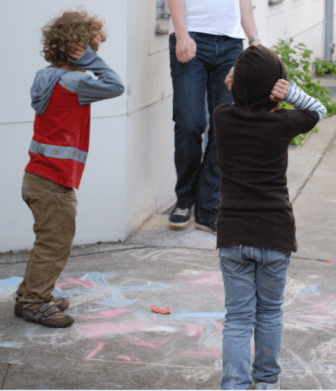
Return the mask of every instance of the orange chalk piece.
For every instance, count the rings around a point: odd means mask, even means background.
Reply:
[[[162,308],[157,307],[154,305],[152,305],[151,308],[153,312],[161,314],[171,314],[171,306],[167,306]]]
[[[326,262],[330,263],[334,262],[333,261],[329,259],[327,260],[326,261]]]

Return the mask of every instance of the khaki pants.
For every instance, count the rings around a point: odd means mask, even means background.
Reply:
[[[26,172],[23,178],[22,193],[23,200],[25,201],[33,213],[35,221],[33,228],[36,238],[33,249],[30,254],[24,278],[16,293],[21,296],[20,302],[24,302],[39,303],[52,300],[56,281],[67,263],[71,251],[76,228],[75,218],[77,213],[76,209],[77,203],[75,192],[72,188],[68,188],[37,175]]]

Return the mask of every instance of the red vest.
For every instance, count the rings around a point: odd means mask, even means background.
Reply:
[[[42,115],[36,113],[34,125],[34,136],[29,150],[30,160],[25,170],[26,171],[42,176],[64,186],[78,189],[84,171],[86,158],[89,149],[90,127],[90,105],[81,106],[79,102],[77,94],[69,91],[57,83],[53,92],[47,108]]]

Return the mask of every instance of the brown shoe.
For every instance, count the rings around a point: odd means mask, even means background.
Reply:
[[[27,321],[36,323],[46,327],[57,328],[65,328],[71,326],[74,322],[74,318],[68,315],[66,315],[58,309],[53,301],[32,305],[31,303],[23,304],[22,307],[22,318]]]
[[[68,308],[70,303],[69,302],[67,299],[61,297],[59,298],[54,298],[53,301],[58,309],[61,311],[64,311]],[[19,300],[21,296],[17,297],[16,296],[16,300],[14,308],[14,312],[15,316],[20,317],[22,317],[22,305],[19,305]]]

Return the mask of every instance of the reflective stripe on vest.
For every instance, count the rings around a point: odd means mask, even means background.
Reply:
[[[61,159],[71,159],[79,162],[85,164],[87,156],[87,152],[85,152],[76,148],[72,147],[55,146],[46,144],[41,144],[34,140],[32,140],[29,150],[30,152],[43,155],[43,156]]]

